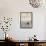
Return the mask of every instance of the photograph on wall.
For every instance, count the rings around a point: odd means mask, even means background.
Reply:
[[[32,19],[33,15],[32,12],[20,12],[20,28],[32,28],[32,21],[33,17]]]

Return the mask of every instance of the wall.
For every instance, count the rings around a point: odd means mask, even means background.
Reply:
[[[13,20],[12,25],[10,31],[7,32],[9,33],[15,38],[18,40],[26,40],[30,38],[28,37],[32,37],[35,33],[37,35],[37,39],[41,40],[45,40],[44,39],[46,40],[45,33],[46,34],[45,32],[46,28],[45,29],[46,25],[45,23],[46,23],[45,17],[46,15],[46,10],[45,6],[43,7],[38,8],[34,8],[30,5],[28,0],[0,0],[0,17],[4,17],[4,16],[8,17],[12,17],[13,18],[12,22]],[[31,29],[20,29],[20,12],[33,12],[33,28]],[[1,31],[0,34],[3,35],[1,33],[4,33]],[[2,35],[0,38],[1,39],[2,39]]]

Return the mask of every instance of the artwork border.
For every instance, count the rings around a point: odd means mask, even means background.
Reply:
[[[32,29],[33,25],[33,13],[31,12],[20,12],[20,28],[23,29]],[[31,13],[31,27],[22,27],[21,24],[21,18],[22,14],[21,16],[22,13]]]

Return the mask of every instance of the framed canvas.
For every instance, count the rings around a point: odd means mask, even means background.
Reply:
[[[20,12],[20,28],[32,28],[33,22],[32,24],[33,20],[33,13],[31,12]]]

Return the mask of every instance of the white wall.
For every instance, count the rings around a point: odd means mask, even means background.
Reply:
[[[7,31],[14,36],[12,37],[16,37],[17,40],[26,40],[30,38],[28,37],[32,37],[35,33],[36,34],[38,39],[41,40],[46,40],[46,32],[45,34],[46,28],[45,29],[46,25],[46,19],[45,21],[46,16],[45,18],[46,12],[46,8],[45,7],[35,8],[31,7],[31,5],[30,5],[28,0],[0,0],[0,17],[7,16],[5,17],[9,16],[7,17],[12,17],[13,19],[12,25],[10,31]],[[31,29],[20,29],[20,12],[33,12],[33,28]],[[2,32],[1,30],[0,34]],[[1,38],[0,39],[2,39],[2,35]]]

